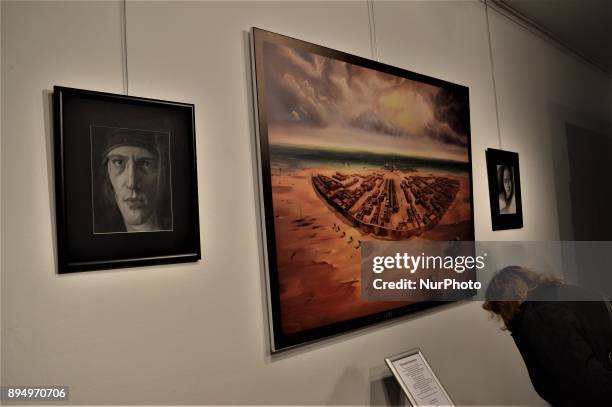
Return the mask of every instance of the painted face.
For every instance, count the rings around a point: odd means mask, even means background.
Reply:
[[[511,196],[512,192],[512,176],[511,172],[509,168],[505,168],[503,172],[503,185],[504,189],[505,197],[508,198]]]
[[[120,146],[111,150],[107,155],[107,165],[108,175],[113,188],[117,204],[123,217],[125,223],[132,226],[141,225],[147,222],[155,212],[157,205],[159,185],[159,161],[157,156],[152,152],[142,147],[134,146]]]

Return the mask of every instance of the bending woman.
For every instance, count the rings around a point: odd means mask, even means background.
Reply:
[[[553,406],[612,406],[612,314],[610,303],[580,288],[563,283],[559,280],[541,275],[518,266],[511,266],[503,269],[494,276],[487,289],[484,309],[499,317],[504,323],[504,329],[509,330],[523,358],[533,385],[537,393]]]

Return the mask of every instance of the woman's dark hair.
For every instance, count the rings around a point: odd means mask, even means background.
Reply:
[[[554,277],[537,273],[520,266],[513,265],[504,268],[494,275],[488,285],[485,296],[486,300],[482,307],[489,312],[495,317],[502,320],[504,324],[503,330],[508,329],[512,321],[518,313],[520,309],[520,305],[526,300],[530,292],[541,285],[548,284],[562,284],[562,280]]]
[[[123,145],[132,145],[141,146],[148,149],[158,157],[159,165],[159,187],[157,199],[157,215],[160,228],[164,230],[172,229],[172,222],[169,165],[169,134],[127,129],[111,129],[104,137],[104,142],[99,142],[93,148],[99,153],[91,157],[94,161],[92,165],[93,187],[94,233],[109,233],[126,231],[125,224],[117,204],[114,190],[110,181],[108,173],[108,162],[107,153],[116,147]]]
[[[513,170],[511,166],[504,164],[498,168],[498,185],[500,189],[500,193],[503,195],[506,205],[510,203],[514,195],[514,189]],[[503,179],[503,175],[506,170],[509,173],[512,181],[511,186],[512,184],[512,189],[508,197],[505,190]]]

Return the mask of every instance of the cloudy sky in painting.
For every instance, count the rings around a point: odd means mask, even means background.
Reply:
[[[275,44],[264,43],[268,126],[269,143],[298,145],[310,147],[400,154],[404,155],[468,161],[468,130],[465,118],[469,115],[467,103],[463,96],[441,88],[390,75],[337,60]]]

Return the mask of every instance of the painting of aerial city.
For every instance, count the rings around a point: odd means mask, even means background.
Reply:
[[[360,299],[360,245],[367,240],[473,240],[469,150],[469,112],[467,88],[456,86],[443,86],[392,74],[314,52],[285,42],[262,41],[258,54],[265,95],[267,162],[271,195],[265,204],[272,207],[275,257],[269,267],[275,274],[278,287],[281,335],[290,335],[390,310],[407,304],[395,302],[367,302]]]

